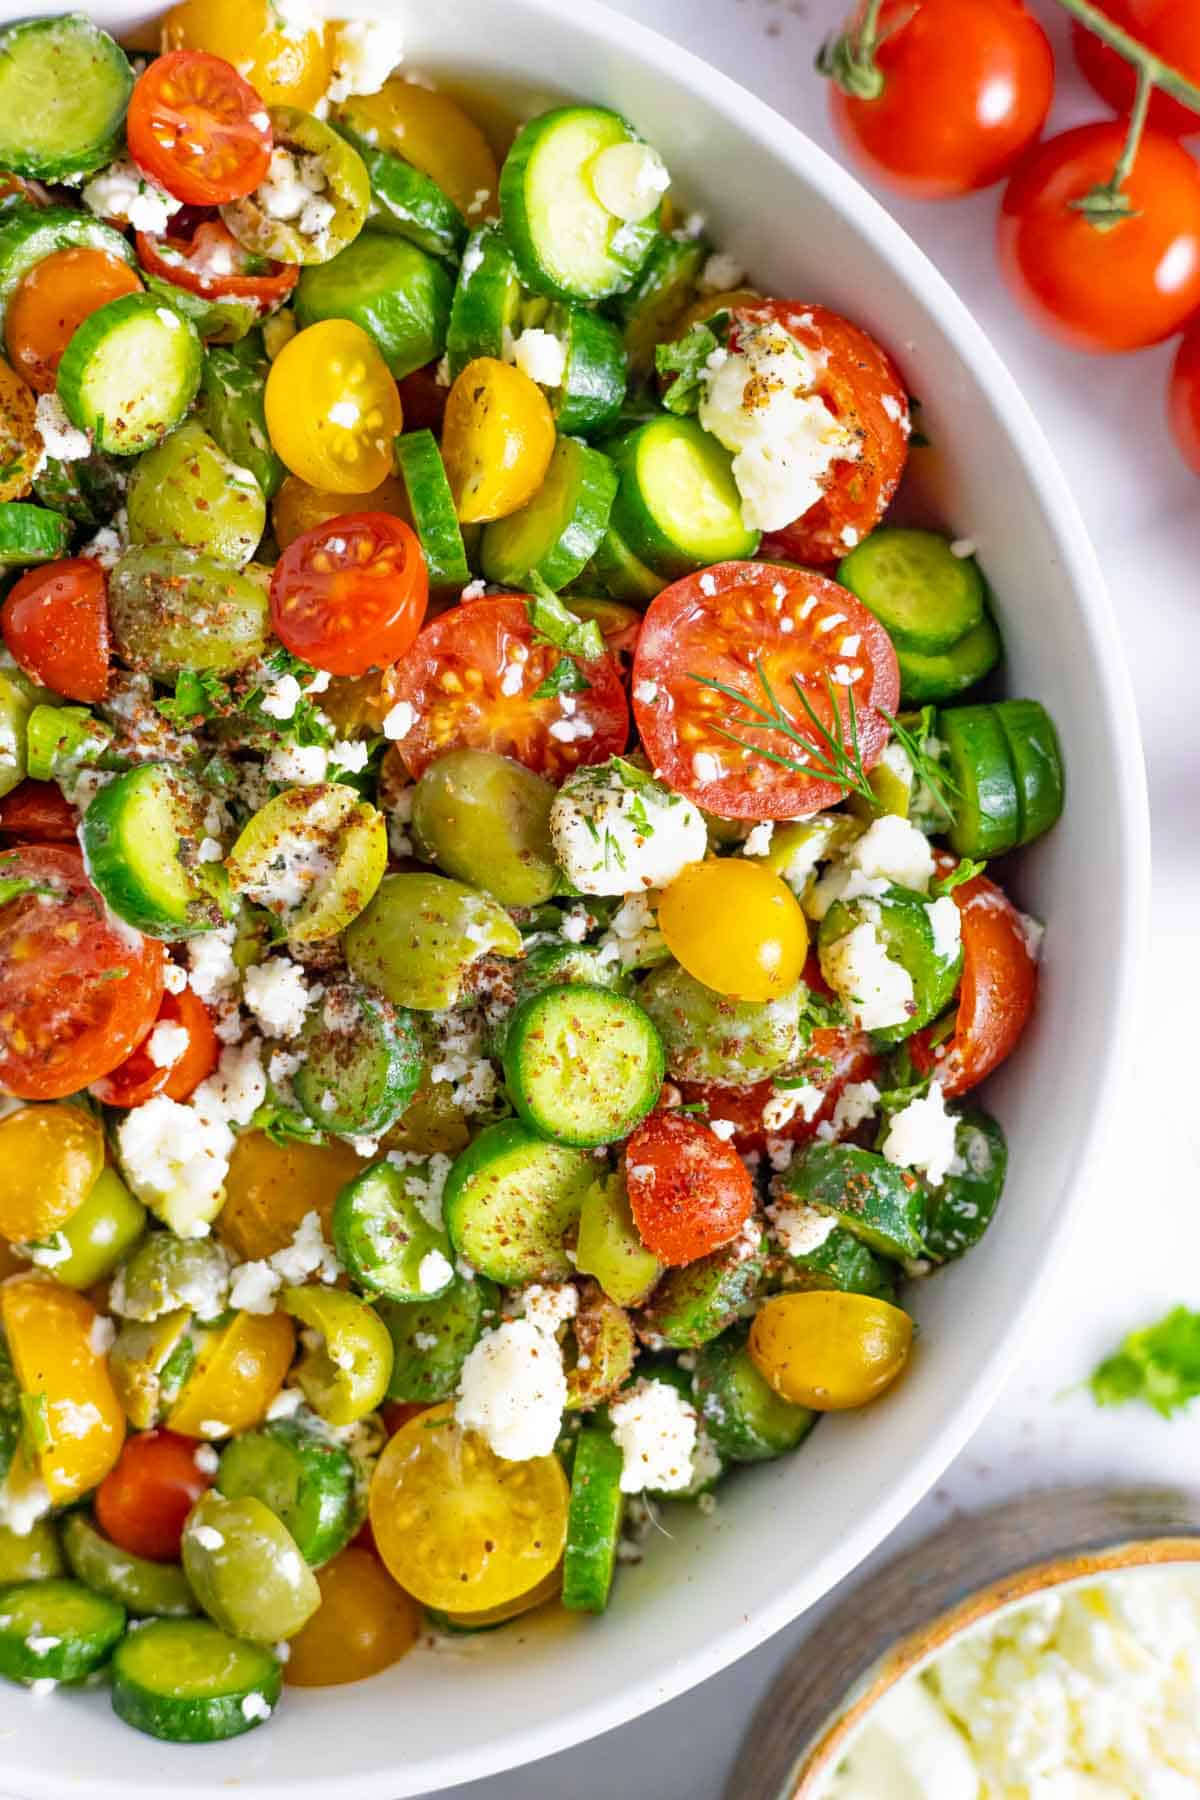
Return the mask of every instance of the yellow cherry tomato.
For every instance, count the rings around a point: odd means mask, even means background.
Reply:
[[[476,1612],[444,1612],[448,1623],[462,1630],[475,1630],[486,1629],[509,1621],[557,1599],[561,1592],[562,1568],[557,1566],[529,1592],[499,1606]]]
[[[104,1167],[104,1132],[99,1120],[79,1106],[41,1103],[23,1106],[0,1121],[0,1235],[12,1243],[44,1238],[61,1226],[82,1206]]]
[[[392,1576],[422,1603],[443,1610],[487,1611],[531,1592],[557,1567],[565,1544],[569,1489],[561,1463],[554,1454],[518,1462],[499,1459],[480,1435],[460,1428],[451,1401],[410,1419],[391,1439],[377,1465],[370,1489],[370,1521],[377,1548]]]
[[[276,541],[281,551],[306,532],[346,513],[365,511],[378,511],[398,516],[411,524],[411,511],[404,485],[397,475],[389,475],[376,487],[364,493],[336,492],[313,487],[291,474],[283,482],[272,502],[272,519]]]
[[[294,27],[285,30],[270,0],[183,0],[164,15],[161,30],[162,50],[191,49],[211,52],[234,64],[267,106],[290,105],[310,111],[322,97],[332,76],[332,61],[324,26],[316,26],[293,35]]]
[[[433,179],[473,224],[495,212],[498,175],[497,162],[482,131],[449,95],[393,77],[375,95],[353,97],[338,108],[338,116],[374,147],[395,153]]]
[[[296,1381],[313,1410],[335,1428],[349,1425],[369,1414],[385,1399],[393,1365],[393,1343],[387,1327],[367,1302],[344,1290],[321,1285],[284,1287],[279,1300],[285,1311],[319,1337],[314,1345],[305,1334],[306,1348],[296,1371]]]
[[[392,471],[394,439],[403,426],[399,391],[378,348],[363,329],[349,320],[328,319],[305,328],[286,344],[272,363],[265,388],[265,414],[273,446],[290,471],[312,487],[357,497],[378,487]]]
[[[421,1631],[421,1612],[417,1602],[393,1581],[374,1554],[351,1545],[315,1572],[321,1592],[321,1607],[290,1642],[290,1653],[284,1672],[287,1684],[303,1687],[336,1686],[364,1679],[398,1662],[413,1647]]]
[[[443,461],[461,522],[479,523],[509,515],[530,500],[544,481],[556,440],[554,421],[544,392],[522,371],[488,356],[469,362],[456,379],[447,398],[442,440]]]
[[[690,975],[712,990],[741,1000],[766,1002],[791,989],[801,977],[808,945],[807,921],[798,902],[782,878],[757,863],[743,858],[723,858],[688,866],[661,894],[658,923],[671,952]]]
[[[689,305],[675,318],[672,328],[672,337],[684,336],[696,323],[705,323],[719,311],[732,311],[740,307],[750,307],[760,304],[761,296],[750,288],[739,288],[716,293],[706,293]]]
[[[95,1487],[117,1463],[124,1438],[125,1416],[111,1381],[104,1352],[96,1347],[93,1331],[99,1316],[87,1298],[36,1274],[9,1281],[0,1291],[0,1319],[23,1396],[27,1397],[33,1422],[31,1434],[42,1479],[55,1506],[70,1503]]]
[[[295,1340],[291,1318],[280,1312],[263,1315],[238,1311],[227,1325],[211,1333],[202,1343],[197,1362],[166,1422],[171,1430],[193,1437],[223,1438],[259,1425],[282,1386],[294,1354]]]
[[[747,1347],[755,1365],[776,1392],[792,1403],[819,1411],[839,1411],[867,1405],[893,1384],[907,1366],[912,1347],[913,1323],[904,1311],[884,1301],[863,1295],[829,1290],[810,1290],[777,1295],[766,1300],[754,1318]]]
[[[216,1224],[216,1234],[227,1249],[241,1260],[262,1260],[289,1245],[304,1217],[311,1212],[319,1214],[326,1239],[330,1240],[332,1210],[339,1190],[366,1165],[346,1144],[331,1139],[325,1146],[298,1142],[276,1144],[262,1132],[250,1132],[239,1135],[229,1164],[225,1202]]]

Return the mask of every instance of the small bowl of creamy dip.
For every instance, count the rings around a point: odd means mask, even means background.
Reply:
[[[838,1600],[781,1673],[755,1715],[726,1800],[1196,1800],[1200,1793],[1200,1496],[1166,1491],[1066,1489],[1041,1492],[953,1522],[863,1579]]]

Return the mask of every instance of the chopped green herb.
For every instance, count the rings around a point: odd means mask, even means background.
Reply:
[[[655,353],[656,372],[661,377],[672,377],[662,396],[662,405],[671,412],[680,415],[694,414],[702,401],[711,358],[724,347],[730,320],[729,311],[720,311],[707,321],[693,325],[681,339],[657,346]]]
[[[946,876],[934,880],[931,886],[931,892],[936,897],[941,897],[951,894],[955,889],[983,873],[986,868],[986,862],[963,858]]]
[[[568,655],[588,660],[601,656],[604,652],[603,639],[595,620],[583,621],[573,614],[555,592],[535,572],[525,578],[533,593],[526,603],[531,626],[540,637]]]
[[[560,658],[545,678],[534,691],[532,698],[537,699],[553,698],[564,694],[572,695],[590,691],[590,685],[579,666],[569,657],[565,656]]]
[[[1130,1333],[1117,1351],[1098,1366],[1089,1383],[1095,1402],[1101,1406],[1114,1406],[1140,1400],[1168,1419],[1200,1394],[1200,1313],[1180,1305],[1158,1322]]]
[[[176,677],[174,694],[169,698],[155,701],[156,710],[175,725],[186,727],[201,719],[230,712],[233,703],[224,679],[213,671],[197,671],[183,670]]]

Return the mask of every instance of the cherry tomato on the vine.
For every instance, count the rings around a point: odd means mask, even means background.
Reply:
[[[178,1560],[183,1524],[194,1503],[212,1486],[213,1477],[196,1466],[197,1442],[166,1430],[149,1430],[127,1438],[117,1464],[99,1485],[95,1499],[96,1518],[105,1535],[122,1550],[155,1561],[168,1562]]]
[[[153,61],[137,81],[130,99],[126,123],[129,151],[134,161],[179,200],[197,205],[219,205],[251,193],[267,177],[273,140],[270,120],[260,96],[226,59],[201,50],[172,50]]]
[[[70,699],[86,703],[100,702],[107,691],[111,651],[105,575],[100,563],[82,556],[31,569],[16,582],[0,607],[0,631],[13,658],[33,680]]]
[[[1200,86],[1200,10],[1193,0],[1092,0],[1104,14]],[[1134,102],[1137,80],[1133,65],[1077,20],[1073,26],[1074,51],[1081,70],[1096,92],[1119,113],[1129,113]],[[1151,98],[1148,120],[1152,127],[1175,137],[1200,132],[1200,114],[1158,89]]]
[[[403,520],[381,511],[340,515],[296,538],[284,551],[272,574],[270,593],[272,622],[279,639],[296,655],[335,675],[358,675],[401,658],[417,638],[428,602],[428,571],[417,536]]]
[[[899,191],[924,199],[946,198],[984,188],[1005,177],[1041,131],[1053,97],[1054,57],[1042,25],[1021,5],[1008,0],[885,0],[879,19],[879,43],[873,58],[884,83],[878,98],[853,97],[834,82],[830,89],[831,112],[840,136],[872,175]]]
[[[1147,131],[1124,189],[1129,213],[1094,224],[1078,204],[1110,183],[1125,141],[1125,126],[1116,121],[1079,127],[1051,139],[1032,151],[1015,173],[1003,198],[998,235],[1000,266],[1016,296],[1045,330],[1077,349],[1094,352],[1128,351],[1154,344],[1174,334],[1200,307],[1200,167],[1174,139]]]

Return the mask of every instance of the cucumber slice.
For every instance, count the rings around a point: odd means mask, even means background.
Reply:
[[[395,154],[375,147],[343,120],[337,120],[334,127],[351,144],[361,158],[370,180],[371,207],[367,222],[373,230],[409,240],[429,255],[451,259],[459,257],[468,231],[463,214],[432,177]]]
[[[125,772],[100,790],[84,817],[82,841],[92,881],[118,916],[150,936],[174,939],[193,936],[221,925],[224,914],[202,872],[220,865],[199,862],[198,849],[206,837],[205,818],[212,802],[195,781],[173,765],[149,763]]]
[[[430,1222],[428,1165],[400,1168],[384,1160],[363,1171],[341,1190],[333,1207],[332,1228],[337,1254],[353,1280],[374,1294],[405,1302],[417,1302],[446,1292],[454,1280],[451,1245],[445,1232]]]
[[[283,1689],[280,1663],[268,1650],[232,1637],[207,1620],[158,1620],[125,1637],[112,1662],[112,1705],[124,1722],[155,1738],[174,1743],[207,1743],[240,1735],[270,1717]]]
[[[501,996],[489,1002],[489,1030],[484,1046],[488,1054],[501,1058],[508,1023],[520,1002],[530,996],[566,983],[583,983],[593,987],[603,987],[617,993],[631,993],[633,985],[628,973],[618,964],[603,958],[598,949],[585,945],[560,942],[539,945],[511,967],[512,1002]]]
[[[27,1684],[44,1679],[67,1683],[80,1682],[107,1661],[125,1631],[126,1615],[123,1605],[76,1582],[59,1577],[17,1585],[5,1591],[0,1602],[0,1676]]]
[[[955,817],[947,833],[950,846],[958,855],[988,859],[1012,849],[1021,841],[1020,797],[1008,740],[994,706],[962,706],[938,714],[937,735],[945,745],[945,765],[956,790]]]
[[[606,1609],[613,1580],[626,1498],[620,1488],[623,1454],[609,1433],[597,1427],[585,1426],[578,1435],[573,1462],[563,1565],[562,1604],[569,1610],[600,1613]]]
[[[404,1112],[418,1089],[424,1065],[423,1047],[410,1015],[378,996],[348,982],[328,989],[321,1006],[309,1010],[297,1046],[304,1060],[293,1078],[297,1101],[316,1125],[335,1134],[376,1136],[389,1129]]]
[[[896,1266],[878,1255],[850,1232],[839,1226],[815,1249],[799,1254],[789,1253],[789,1263],[802,1279],[797,1285],[858,1293],[894,1302],[896,1291]]]
[[[62,513],[40,506],[22,502],[2,502],[0,506],[0,570],[37,565],[57,560],[68,553],[72,531],[71,521]]]
[[[259,333],[253,333],[235,346],[210,344],[205,350],[201,383],[200,414],[207,429],[230,459],[253,474],[265,498],[270,501],[287,475],[285,465],[272,449],[265,419],[264,392],[270,366]]]
[[[981,1239],[992,1220],[1002,1192],[1007,1168],[1007,1144],[999,1123],[978,1109],[962,1115],[956,1124],[955,1143],[960,1172],[947,1174],[940,1186],[928,1189],[925,1205],[924,1236],[925,1254],[941,1264],[961,1256]]]
[[[80,13],[18,21],[0,30],[0,165],[24,176],[55,180],[93,172],[114,157],[134,79],[128,59],[113,38]]]
[[[672,326],[695,297],[698,278],[712,247],[702,238],[684,239],[663,236],[655,244],[637,280],[619,302],[618,311],[631,370],[640,377],[654,373],[656,345],[670,339]]]
[[[455,378],[470,362],[483,355],[503,360],[521,305],[521,287],[512,251],[496,225],[489,223],[470,232],[464,251],[453,296],[446,341],[450,375]]]
[[[421,429],[398,436],[395,447],[398,470],[405,484],[414,523],[426,562],[431,587],[466,585],[471,576],[461,529],[438,445],[431,430]]]
[[[719,1336],[754,1298],[766,1270],[767,1240],[761,1232],[747,1230],[727,1245],[690,1265],[670,1269],[655,1289],[652,1299],[641,1315],[638,1332],[646,1339],[661,1339],[674,1349],[695,1349]]]
[[[309,1566],[319,1566],[342,1550],[358,1526],[355,1467],[349,1452],[294,1420],[277,1420],[233,1439],[222,1451],[216,1485],[220,1493],[230,1499],[257,1498],[283,1522]]]
[[[693,419],[664,415],[634,429],[613,450],[620,480],[611,521],[634,554],[658,574],[670,579],[717,562],[753,557],[760,535],[743,524],[740,495],[732,473],[732,458],[725,448]]]
[[[983,621],[985,601],[984,582],[974,558],[954,556],[948,539],[933,531],[881,526],[841,560],[836,579],[858,597],[886,629],[896,647],[931,655],[950,648]]]
[[[626,1137],[657,1102],[665,1073],[665,1058],[661,1038],[649,1017],[635,1001],[601,986],[567,982],[524,999],[510,1020],[506,1034],[503,1062],[508,1091],[519,1116],[537,1132],[567,1146],[597,1146]]]
[[[931,920],[930,903],[923,895],[891,884],[879,897],[833,903],[820,926],[818,947],[823,969],[831,985],[836,987],[833,948],[858,925],[869,921],[883,945],[886,955],[907,970],[913,984],[913,1011],[899,1024],[874,1029],[872,1035],[881,1042],[897,1043],[936,1019],[952,1001],[962,968],[961,946],[956,946],[953,956],[947,956],[936,940]]]
[[[519,131],[501,171],[499,194],[503,224],[524,283],[535,292],[561,299],[595,300],[623,292],[632,285],[659,236],[660,204],[635,223],[619,218],[602,204],[592,185],[589,171],[599,154],[615,146],[639,141],[633,129],[618,113],[599,107],[567,106],[544,113]]]
[[[842,1144],[810,1144],[779,1179],[781,1191],[836,1219],[838,1224],[880,1255],[898,1260],[919,1258],[923,1254],[924,1196],[919,1180],[875,1152]]]
[[[993,709],[1007,744],[1017,783],[1020,821],[1019,843],[1024,846],[1050,829],[1061,815],[1064,801],[1064,770],[1056,731],[1053,722],[1043,706],[1035,700],[1013,699],[997,703]]]
[[[33,491],[40,504],[65,515],[72,523],[92,532],[109,523],[124,502],[125,484],[111,460],[102,456],[93,456],[69,463],[49,458],[34,480]]]
[[[124,1551],[104,1537],[82,1510],[69,1513],[62,1523],[62,1545],[72,1573],[84,1586],[121,1604],[132,1616],[190,1616],[199,1610],[182,1568],[174,1564],[154,1562]]]
[[[797,1447],[816,1424],[816,1414],[781,1398],[760,1373],[745,1349],[749,1326],[738,1326],[699,1350],[692,1380],[692,1397],[711,1439],[721,1455],[735,1462],[753,1462],[774,1459]]]
[[[363,232],[331,261],[303,268],[295,293],[295,316],[301,328],[331,318],[349,319],[363,328],[376,344],[396,380],[440,357],[445,346],[452,291],[451,279],[444,267],[411,242],[373,230]]]
[[[985,613],[982,621],[948,650],[934,655],[897,650],[901,679],[901,699],[904,706],[914,707],[947,701],[955,698],[982,680],[999,662],[1002,652],[1001,638],[990,613]]]
[[[617,487],[617,476],[609,457],[575,439],[559,436],[543,485],[529,502],[515,512],[485,526],[481,542],[481,566],[486,579],[507,586],[518,586],[533,574],[557,592],[579,576],[604,536]]]
[[[16,1585],[62,1576],[67,1572],[55,1523],[47,1517],[35,1521],[28,1533],[19,1535],[9,1527],[0,1527],[0,1591]]]
[[[98,249],[134,265],[133,248],[120,231],[89,213],[72,211],[62,207],[48,207],[41,209],[27,209],[4,217],[0,225],[0,323],[16,288],[34,266],[56,251],[77,247]],[[0,118],[7,122],[7,115],[0,113]]]
[[[519,1120],[505,1120],[486,1128],[456,1160],[447,1179],[443,1202],[446,1226],[456,1251],[487,1277],[507,1285],[520,1285],[530,1281],[567,1280],[573,1269],[564,1247],[565,1233],[577,1222],[583,1197],[592,1179],[595,1167],[591,1152],[546,1142]]]
[[[14,1370],[5,1340],[0,1335],[0,1485],[4,1482],[21,1440],[22,1427],[21,1389]]]
[[[390,1400],[430,1405],[449,1398],[455,1393],[464,1360],[481,1335],[486,1324],[499,1318],[500,1297],[492,1282],[480,1276],[470,1279],[457,1274],[450,1288],[437,1298],[408,1304],[380,1301],[377,1310],[392,1337],[394,1356],[388,1391]]]
[[[263,316],[257,299],[245,297],[210,298],[190,291],[170,281],[141,270],[143,281],[148,292],[170,305],[192,323],[206,345],[231,346],[244,339]]]
[[[73,332],[56,374],[59,397],[74,425],[93,433],[96,448],[118,455],[133,455],[156,445],[181,421],[199,389],[202,367],[202,346],[196,327],[171,306],[150,294],[128,294],[97,309]]]
[[[591,568],[604,591],[613,599],[644,608],[667,584],[665,579],[657,574],[632,551],[610,517],[609,525],[593,556]]]
[[[627,388],[628,358],[618,328],[610,321],[580,306],[555,306],[547,317],[546,328],[564,344],[565,365],[562,383],[550,392],[551,407],[560,433],[588,434],[607,428],[618,419]]]

